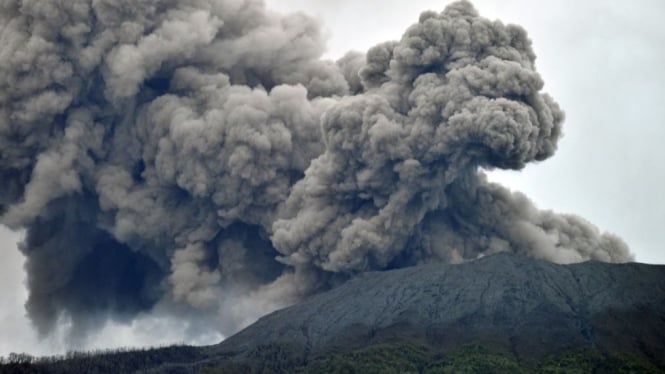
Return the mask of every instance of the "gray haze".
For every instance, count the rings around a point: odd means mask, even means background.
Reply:
[[[512,251],[561,263],[595,260],[620,262],[633,259],[627,247],[618,237],[603,233],[582,218],[538,210],[525,196],[490,182],[479,169],[522,169],[530,162],[544,160],[555,153],[564,115],[554,100],[541,91],[544,83],[535,69],[532,46],[523,28],[481,18],[468,1],[451,4],[442,12],[424,12],[399,40],[382,43],[363,53],[350,53],[336,62],[321,59],[326,47],[320,22],[302,14],[283,15],[266,10],[261,1],[144,1],[9,1],[0,6],[3,45],[0,57],[0,206],[2,224],[26,232],[20,248],[26,259],[28,296],[27,313],[40,335],[47,336],[65,325],[68,345],[85,346],[86,338],[110,321],[121,325],[154,315],[190,321],[186,333],[196,337],[212,327],[223,336],[232,333],[261,315],[329,287],[357,273],[435,261],[460,262],[495,252]]]

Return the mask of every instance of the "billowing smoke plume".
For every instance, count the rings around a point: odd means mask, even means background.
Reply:
[[[319,24],[303,14],[273,14],[259,0],[7,0],[0,5],[0,206],[3,224],[28,231],[21,249],[27,258],[29,296],[27,311],[41,333],[48,334],[63,317],[79,332],[108,319],[126,321],[155,310],[214,324],[225,335],[265,312],[331,286],[359,272],[407,266],[428,261],[458,262],[501,251],[513,251],[557,262],[574,262],[589,259],[618,262],[632,259],[625,244],[579,218],[537,210],[525,196],[488,182],[479,169],[521,169],[528,162],[546,159],[554,153],[564,114],[550,97],[540,92],[544,84],[534,67],[535,57],[524,29],[479,17],[469,2],[455,2],[440,13],[425,12],[400,40],[383,43],[363,54],[350,53],[335,63],[319,59],[325,49]]]

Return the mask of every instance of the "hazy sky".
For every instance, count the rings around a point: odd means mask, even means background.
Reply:
[[[621,236],[628,244],[639,262],[665,263],[661,225],[665,223],[665,172],[660,143],[665,137],[665,64],[665,29],[660,18],[665,12],[665,2],[660,0],[622,1],[549,1],[507,0],[503,1],[474,1],[475,6],[483,16],[521,25],[527,29],[538,57],[537,66],[545,82],[545,88],[565,110],[567,117],[557,155],[539,164],[532,164],[522,172],[493,173],[492,178],[529,195],[539,207],[581,215],[601,228]],[[319,17],[325,24],[330,36],[328,58],[338,58],[350,49],[365,50],[378,42],[399,38],[405,29],[417,19],[420,12],[427,9],[442,10],[449,1],[379,1],[267,0],[271,8],[282,11],[301,10]],[[0,356],[16,350],[40,354],[58,351],[58,338],[39,344],[25,317],[22,305],[27,296],[23,283],[22,259],[15,247],[20,235],[0,227],[0,279],[2,290],[0,301]],[[127,327],[111,326],[101,332],[94,346],[156,344],[178,341],[182,335],[174,321],[144,318]],[[218,336],[209,336],[202,343],[216,340]]]

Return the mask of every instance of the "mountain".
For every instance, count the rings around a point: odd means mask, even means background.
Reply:
[[[638,264],[613,264],[590,262],[568,265],[559,265],[514,254],[503,253],[456,265],[433,264],[384,272],[364,273],[337,288],[314,297],[302,303],[268,315],[216,347],[215,352],[236,356],[243,354],[266,342],[287,344],[302,351],[305,361],[335,353],[388,342],[415,341],[444,352],[468,345],[479,344],[507,353],[520,362],[535,362],[549,354],[589,348],[602,352],[632,355],[665,369],[665,266]]]
[[[332,290],[312,297],[301,303],[267,315],[237,334],[214,346],[200,348],[189,356],[171,359],[166,355],[141,368],[153,372],[188,372],[202,370],[213,372],[372,372],[383,372],[389,368],[395,372],[455,372],[459,371],[484,372],[487,368],[500,372],[543,372],[581,368],[582,372],[665,372],[665,266],[633,263],[613,264],[590,262],[568,265],[559,265],[515,254],[503,253],[456,265],[431,264],[389,271],[363,273]]]

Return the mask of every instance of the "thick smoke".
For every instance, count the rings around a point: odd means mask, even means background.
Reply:
[[[535,57],[524,29],[481,18],[467,1],[453,3],[440,13],[425,12],[400,40],[383,43],[363,54],[351,52],[335,63],[320,59],[325,47],[319,24],[304,14],[283,15],[268,11],[259,0],[7,0],[0,5],[0,211],[3,225],[28,231],[20,250],[26,255],[29,292],[27,312],[41,333],[47,335],[62,318],[72,321],[73,331],[84,331],[110,319],[127,321],[154,310],[214,324],[223,335],[231,333],[261,314],[331,286],[359,272],[407,266],[428,261],[458,262],[501,251],[513,251],[557,262],[575,262],[590,259],[618,262],[632,259],[624,242],[577,217],[537,210],[526,197],[487,181],[480,168],[518,169],[554,154],[564,114],[550,97],[540,92],[544,85],[534,66]]]

